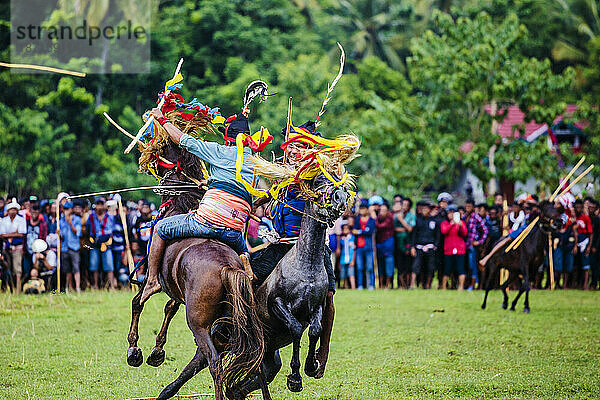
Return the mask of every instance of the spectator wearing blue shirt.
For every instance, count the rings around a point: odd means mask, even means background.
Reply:
[[[362,199],[359,209],[359,217],[355,219],[353,234],[356,236],[356,269],[358,289],[363,289],[363,273],[367,274],[367,286],[369,290],[374,290],[374,253],[373,244],[376,227],[375,219],[370,215],[367,200]]]
[[[340,238],[340,283],[344,288],[348,288],[346,280],[348,280],[351,289],[356,289],[355,268],[355,238],[351,231],[350,225],[346,224],[342,226],[342,234]]]
[[[65,290],[73,289],[73,276],[75,279],[75,289],[78,293],[81,292],[80,285],[80,240],[82,229],[82,223],[81,218],[73,213],[73,202],[69,200],[64,203],[63,210],[64,212],[59,222],[62,245],[61,258],[61,265],[63,270],[66,274],[66,285]]]
[[[116,280],[114,274],[114,263],[112,251],[110,247],[112,243],[112,236],[114,228],[114,218],[106,212],[104,197],[98,197],[95,201],[95,209],[89,217],[86,226],[89,233],[93,248],[90,251],[89,269],[93,274],[93,280],[92,287],[97,290],[98,284],[100,262],[101,258],[103,271],[107,273],[108,282],[114,287],[116,287]]]

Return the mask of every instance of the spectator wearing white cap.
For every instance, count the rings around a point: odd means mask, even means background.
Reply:
[[[21,207],[14,198],[6,207],[7,216],[0,220],[0,238],[4,240],[5,246],[9,251],[9,259],[12,271],[16,279],[16,293],[19,294],[21,290],[21,282],[24,238],[27,231],[26,219],[18,214]]]
[[[33,265],[32,271],[36,270],[43,279],[45,283],[45,288],[49,290],[55,287],[56,284],[55,279],[57,263],[56,247],[57,245],[57,234],[49,234],[45,241],[41,239],[36,239],[32,245],[33,253],[32,259]]]

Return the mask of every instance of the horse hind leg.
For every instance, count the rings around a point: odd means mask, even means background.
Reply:
[[[157,398],[157,400],[163,400],[168,399],[176,395],[180,388],[189,380],[208,365],[208,362],[202,350],[198,347],[194,356],[188,364],[182,371],[176,380],[163,389],[163,390]]]
[[[519,289],[519,291],[517,295],[513,301],[510,309],[511,311],[515,311],[515,308],[518,301],[522,294],[526,291],[526,287],[530,286],[527,278],[524,278],[522,284]]]
[[[322,306],[319,306],[315,313],[313,315],[310,324],[308,333],[309,337],[309,348],[307,357],[305,363],[305,374],[310,377],[315,377],[319,369],[320,365],[316,358],[316,346],[322,332],[322,327],[321,322],[323,311]]]
[[[156,338],[156,345],[152,350],[146,361],[148,365],[156,367],[160,366],[165,361],[165,355],[164,346],[166,342],[166,337],[168,328],[171,321],[179,309],[181,303],[171,298],[166,304],[164,308],[164,319],[160,330]]]
[[[485,293],[483,302],[480,309],[486,309],[488,295],[492,287],[492,283],[495,277],[498,278],[497,272],[501,270],[497,264],[491,264],[489,260],[486,268],[487,272],[485,278]]]
[[[505,282],[500,286],[503,295],[503,299],[502,308],[506,310],[508,307],[508,302],[509,300],[507,292],[507,288],[513,280],[511,271],[509,269],[509,275]]]
[[[529,294],[530,288],[529,284],[527,284],[525,294],[525,299],[523,312],[527,314],[530,312],[529,299]]]
[[[128,335],[128,339],[129,347],[127,353],[127,362],[130,366],[139,367],[143,361],[143,355],[141,349],[137,345],[139,337],[138,332],[140,315],[143,309],[143,304],[140,303],[141,293],[142,295],[143,284],[142,286],[136,295],[132,298],[132,316],[129,334]]]
[[[290,365],[292,372],[291,374],[287,376],[287,385],[289,390],[293,392],[298,392],[302,391],[302,378],[300,374],[300,358],[299,354],[301,337],[303,329],[301,324],[293,315],[290,309],[286,306],[281,298],[278,297],[274,299],[272,310],[273,314],[285,324],[289,330],[292,338],[293,350]]]
[[[276,351],[265,353],[260,370],[260,374],[245,377],[241,382],[227,392],[226,393],[227,398],[232,399],[245,399],[248,394],[256,390],[261,389],[264,400],[270,399],[270,394],[268,390],[268,384],[272,382],[281,369],[282,364],[278,349]]]

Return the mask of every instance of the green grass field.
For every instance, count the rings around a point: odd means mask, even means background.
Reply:
[[[304,377],[304,391],[298,394],[287,392],[284,376],[289,373],[290,346],[282,350],[283,368],[271,386],[272,396],[277,399],[516,398],[523,399],[554,398],[600,398],[600,294],[580,291],[556,292],[531,292],[531,315],[522,314],[522,302],[516,313],[500,309],[501,293],[492,291],[487,311],[480,310],[482,292],[417,291],[339,292],[335,297],[337,310],[331,353],[326,376],[320,380]],[[0,295],[0,399],[120,399],[156,396],[164,386],[172,381],[194,353],[193,338],[187,327],[183,308],[172,323],[166,346],[167,360],[160,368],[143,365],[139,368],[128,367],[125,360],[131,293],[94,292],[77,295],[45,295],[40,297]],[[146,357],[160,326],[165,296],[161,294],[150,300],[141,319],[140,344]],[[212,379],[205,369],[183,387],[180,394],[212,392]]]

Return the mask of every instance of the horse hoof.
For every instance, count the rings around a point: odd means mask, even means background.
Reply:
[[[530,313],[530,309],[528,308],[524,308],[523,311],[524,313],[529,314]]]
[[[155,347],[154,347],[151,352],[146,361],[147,364],[154,367],[158,367],[159,366],[164,362],[165,358],[165,350],[161,348]]]
[[[502,308],[506,310],[508,307],[508,305],[503,303],[502,306]]]
[[[320,366],[320,364],[318,360],[314,360],[314,362],[312,363],[308,362],[305,364],[305,368],[304,371],[307,376],[312,377],[314,378],[319,370]]]
[[[481,307],[482,310],[485,310],[486,309],[486,305],[484,304],[482,304]]]
[[[143,362],[143,355],[141,349],[138,347],[129,347],[127,353],[127,361],[128,365],[135,367],[139,367]]]
[[[300,392],[303,390],[301,377],[295,377],[292,375],[288,375],[287,378],[287,385],[288,389],[292,392]]]
[[[515,307],[511,307],[510,310],[511,311],[515,311]]]

